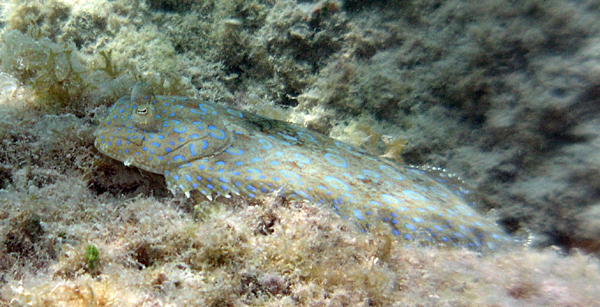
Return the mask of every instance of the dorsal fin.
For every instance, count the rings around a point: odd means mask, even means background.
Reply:
[[[457,175],[452,173],[447,172],[444,168],[427,166],[429,165],[419,166],[410,165],[406,167],[420,170],[421,171],[428,176],[452,191],[456,195],[463,199],[469,206],[476,207],[480,200],[481,195],[475,192],[475,189],[464,181]]]
[[[144,82],[138,81],[134,86],[131,93],[131,100],[133,101],[140,100],[147,101],[151,101],[154,94],[153,88],[148,84]]]

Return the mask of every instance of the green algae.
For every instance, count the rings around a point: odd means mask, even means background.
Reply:
[[[95,245],[91,244],[88,244],[85,251],[84,257],[86,261],[86,268],[91,272],[95,272],[98,268],[100,260],[100,253],[98,249]]]

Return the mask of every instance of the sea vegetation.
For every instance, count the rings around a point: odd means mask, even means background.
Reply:
[[[91,244],[88,244],[86,248],[84,258],[85,256],[86,263],[86,267],[90,272],[94,272],[98,269],[100,258],[100,253],[98,249],[95,245]]]
[[[45,230],[37,245],[61,238],[60,253],[46,258],[30,255],[18,266],[12,266],[6,272],[7,283],[1,288],[0,299],[26,305],[43,306],[68,302],[77,306],[95,304],[100,306],[158,304],[169,304],[199,306],[235,305],[266,306],[318,305],[389,306],[395,304],[453,305],[468,306],[520,305],[530,306],[549,305],[566,306],[570,304],[592,305],[600,276],[598,262],[578,252],[566,258],[555,250],[533,251],[524,249],[504,252],[484,257],[464,250],[406,247],[396,243],[385,233],[359,234],[353,225],[314,205],[296,203],[274,198],[261,205],[248,204],[239,199],[221,200],[210,217],[198,222],[191,217],[186,206],[150,197],[144,196],[124,202],[119,200],[87,200],[89,205],[83,208],[75,201],[70,200],[60,206],[47,204],[43,218]],[[100,271],[91,272],[89,262],[99,258],[90,246],[94,246],[100,251]],[[12,230],[32,224],[12,224]],[[58,191],[62,188],[49,186],[44,189]],[[91,196],[88,189],[79,189],[81,193]],[[38,267],[41,261],[46,261],[46,267]],[[95,243],[91,245],[84,239],[93,239]],[[14,205],[3,207],[15,211]],[[13,279],[17,273],[23,278]]]

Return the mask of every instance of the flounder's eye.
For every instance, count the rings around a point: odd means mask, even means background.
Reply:
[[[145,104],[139,106],[133,110],[131,118],[134,125],[145,130],[150,131],[157,131],[159,127],[159,120],[160,116],[156,115],[156,111],[155,107],[149,104]]]

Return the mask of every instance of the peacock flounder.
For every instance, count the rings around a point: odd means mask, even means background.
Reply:
[[[170,191],[182,190],[188,197],[191,190],[197,190],[209,198],[221,195],[228,196],[232,193],[252,198],[278,193],[292,199],[302,199],[330,206],[341,216],[353,219],[364,229],[386,225],[399,241],[421,245],[440,245],[466,247],[480,251],[495,249],[512,241],[496,224],[478,213],[461,197],[460,186],[447,187],[452,182],[439,171],[437,175],[421,169],[398,165],[375,156],[361,149],[294,125],[256,115],[224,106],[186,97],[153,95],[150,87],[139,82],[134,88],[130,97],[122,97],[111,107],[107,116],[101,119],[96,134],[95,147],[108,156],[147,171],[164,175]]]

